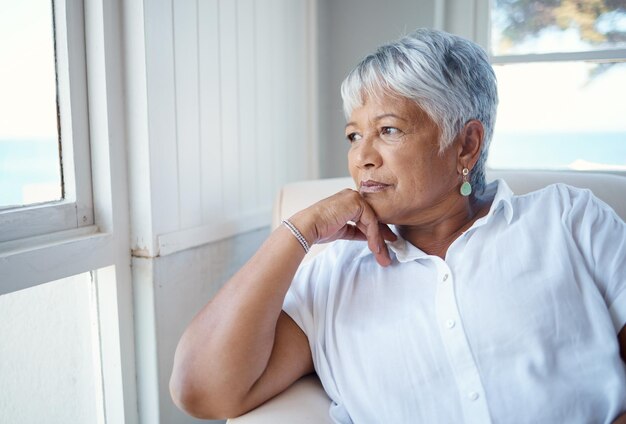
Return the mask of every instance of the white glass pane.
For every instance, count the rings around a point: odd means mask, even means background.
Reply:
[[[62,199],[59,141],[57,127],[56,80],[53,29],[52,0],[0,0],[0,107],[0,207],[23,205]]]
[[[570,52],[606,49],[626,48],[626,0],[597,0],[591,1],[569,0],[492,0],[491,5],[491,50],[494,55],[529,54],[534,53]]]
[[[626,170],[626,63],[553,62],[544,63],[500,65],[494,66],[498,80],[500,101],[496,126],[489,157],[489,166],[497,168],[611,169]]]
[[[96,386],[96,370],[94,355],[90,298],[90,274],[83,274],[0,296],[0,421],[4,423],[43,423],[52,424],[83,423],[98,423],[98,400]]]

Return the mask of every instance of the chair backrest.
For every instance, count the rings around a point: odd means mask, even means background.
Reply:
[[[488,171],[487,176],[488,181],[501,178],[505,180],[515,194],[522,194],[536,190],[557,182],[563,183],[582,188],[589,188],[599,198],[611,206],[623,220],[626,220],[626,176],[597,173],[553,171]],[[285,185],[276,197],[273,210],[272,223],[274,229],[282,220],[314,203],[339,191],[344,188],[354,188],[351,177],[311,180],[292,183]],[[311,250],[309,257],[313,256],[323,249],[325,245],[315,245]]]

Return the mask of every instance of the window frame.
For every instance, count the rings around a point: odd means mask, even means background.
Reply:
[[[91,272],[95,307],[93,319],[97,322],[99,343],[96,374],[99,392],[98,423],[139,423],[135,358],[134,310],[131,268],[130,227],[126,146],[125,77],[124,61],[126,44],[122,37],[126,23],[122,12],[134,7],[125,5],[124,0],[55,0],[55,24],[64,23],[56,18],[63,17],[66,23],[68,60],[65,108],[71,107],[68,121],[62,122],[65,138],[74,153],[74,162],[64,159],[65,181],[74,174],[77,184],[74,194],[66,185],[66,200],[58,202],[2,211],[0,215],[0,233],[4,241],[0,241],[0,295],[24,289],[85,272]],[[12,230],[14,226],[34,226],[20,234]],[[5,234],[10,232],[21,237],[9,241]],[[87,222],[78,222],[82,216],[87,216]],[[54,218],[55,213],[65,217]]]
[[[504,55],[490,56],[492,64],[499,65],[526,63],[564,62],[567,61],[619,61],[626,60],[626,49],[610,49],[608,50],[592,50],[576,52],[564,52],[542,53],[531,54],[509,55]]]
[[[4,243],[37,236],[93,226],[94,222],[92,191],[89,128],[89,114],[87,96],[87,74],[86,69],[84,10],[82,0],[52,0],[55,51],[58,111],[60,118],[60,138],[62,178],[64,200],[29,205],[0,208],[0,253],[13,244]]]

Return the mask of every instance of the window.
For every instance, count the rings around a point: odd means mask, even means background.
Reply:
[[[558,0],[493,0],[490,9],[491,33],[489,47],[498,80],[500,102],[493,142],[490,151],[490,166],[496,168],[528,168],[594,170],[626,170],[626,74],[626,0],[596,0],[592,1]]]
[[[63,398],[73,397],[74,405],[52,415],[52,419],[61,422],[138,422],[132,325],[133,316],[130,268],[127,190],[123,171],[126,161],[123,131],[124,125],[123,104],[123,51],[119,36],[122,32],[122,2],[103,0],[0,0],[0,18],[2,26],[13,19],[17,22],[25,2],[30,20],[12,26],[32,25],[38,13],[48,13],[40,22],[51,32],[45,39],[54,45],[53,77],[56,81],[56,97],[52,106],[45,96],[40,97],[54,113],[58,129],[56,155],[58,175],[62,176],[60,193],[46,199],[6,202],[0,208],[0,286],[1,332],[10,342],[0,353],[0,357],[16,358],[0,368],[1,377],[14,382],[11,395],[0,403],[0,417],[12,417],[19,422],[44,421],[51,417],[48,406]],[[12,38],[18,53],[27,54],[28,42],[17,33],[10,35],[3,31],[2,38]],[[29,395],[43,401],[26,412],[20,405],[29,405]],[[42,385],[30,391],[18,386],[32,383]],[[45,345],[48,354],[32,351]],[[40,345],[40,336],[54,341]],[[15,79],[24,77],[25,72],[13,74]],[[57,358],[62,366],[53,368]],[[25,108],[28,114],[37,108]]]
[[[0,49],[3,53],[0,57],[0,100],[0,207],[18,206],[63,199],[57,124],[56,89],[56,79],[52,3],[47,0],[33,0],[18,2],[0,0]]]
[[[93,224],[87,109],[86,73],[82,2],[71,0],[0,0],[0,145],[0,323],[0,338],[6,341],[0,349],[0,379],[9,387],[0,403],[0,417],[8,422],[103,422],[102,369],[100,362],[100,307],[106,305],[98,299],[97,270],[72,276],[77,270],[63,264],[55,267],[55,263],[66,256],[80,262],[77,253],[53,242],[75,237]],[[95,269],[94,264],[76,263],[81,268]],[[40,268],[37,276],[29,275],[28,268]],[[68,399],[72,399],[71,405],[59,408]]]
[[[34,0],[15,1],[0,0],[0,49],[3,53],[0,59],[0,173],[0,242],[91,226],[93,221],[86,93],[83,16],[72,7],[66,7],[66,1]]]

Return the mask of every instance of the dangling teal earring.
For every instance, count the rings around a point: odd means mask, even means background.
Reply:
[[[469,169],[467,168],[463,168],[462,172],[463,178],[463,182],[460,188],[460,193],[461,195],[466,197],[470,195],[472,191],[472,187],[469,181],[468,182]]]

